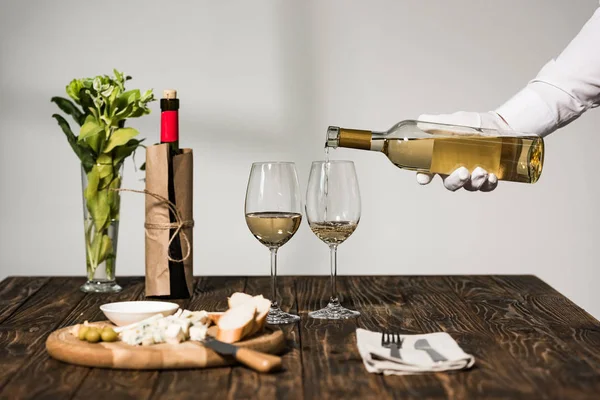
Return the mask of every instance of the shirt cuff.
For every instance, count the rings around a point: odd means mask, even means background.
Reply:
[[[558,124],[557,117],[548,105],[539,94],[528,85],[506,102],[495,110],[506,122],[512,130],[522,133],[533,133],[542,136],[546,136],[555,130]]]

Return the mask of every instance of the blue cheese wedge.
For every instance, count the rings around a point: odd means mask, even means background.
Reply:
[[[208,328],[211,323],[208,313],[205,311],[192,311],[179,309],[175,314],[165,317],[160,315],[123,328],[120,332],[120,336],[122,341],[130,345],[137,346],[146,346],[163,343],[176,344],[184,342],[188,340],[201,341],[205,339]]]
[[[203,341],[206,337],[208,327],[209,326],[200,324],[197,324],[189,328],[190,340],[195,341]]]
[[[181,326],[176,323],[171,323],[167,328],[165,334],[165,339],[166,343],[173,344],[177,344],[182,342],[186,340],[186,336],[183,331]]]
[[[127,330],[121,333],[121,337],[122,341],[130,345],[141,345],[143,338],[143,333],[142,329],[138,329],[137,328],[133,329]]]

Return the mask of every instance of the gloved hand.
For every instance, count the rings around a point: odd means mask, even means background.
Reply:
[[[501,116],[494,112],[479,113],[475,112],[465,112],[462,111],[451,114],[445,114],[435,115],[423,114],[418,117],[418,121],[450,124],[493,129],[510,130],[508,124],[503,120]],[[489,173],[482,168],[478,167],[471,173],[464,167],[460,167],[454,171],[449,175],[440,175],[446,188],[451,191],[455,191],[461,188],[470,191],[477,191],[488,192],[493,190],[497,187],[498,179],[493,173]],[[428,184],[433,178],[435,174],[419,173],[417,175],[417,182],[422,185]]]

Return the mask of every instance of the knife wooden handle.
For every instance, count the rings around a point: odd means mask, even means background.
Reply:
[[[250,349],[239,347],[235,354],[236,360],[245,365],[259,372],[271,372],[280,369],[282,365],[281,357],[269,354],[258,352]]]

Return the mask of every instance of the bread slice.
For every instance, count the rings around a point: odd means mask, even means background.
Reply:
[[[216,339],[220,340],[227,343],[234,343],[239,341],[256,331],[255,324],[256,309],[254,305],[250,303],[244,303],[228,310],[219,317],[217,325],[218,329]]]
[[[255,324],[255,328],[252,334],[262,331],[266,323],[266,319],[268,314],[271,307],[271,301],[265,298],[261,295],[253,297],[252,301],[256,309]]]
[[[210,321],[211,321],[210,325],[217,325],[220,318],[224,313],[225,312],[208,312],[208,316]]]
[[[251,335],[262,330],[266,323],[266,318],[271,306],[271,301],[263,297],[263,295],[252,296],[241,292],[235,292],[228,299],[228,304],[231,309],[241,305],[251,304],[256,308],[255,327],[248,335]]]
[[[234,292],[228,299],[228,304],[229,308],[233,308],[239,305],[252,302],[253,296],[240,292]]]

